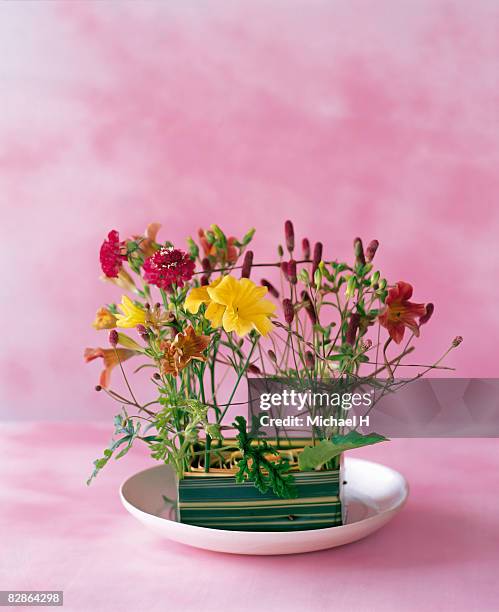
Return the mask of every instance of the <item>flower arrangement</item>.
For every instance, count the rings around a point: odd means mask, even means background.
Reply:
[[[383,436],[338,430],[322,431],[304,444],[284,443],[252,435],[243,416],[229,417],[241,404],[235,401],[243,379],[259,377],[273,377],[296,381],[319,381],[358,380],[379,381],[386,388],[396,384],[395,374],[413,350],[415,340],[433,315],[433,304],[412,302],[413,287],[404,280],[391,285],[373,265],[379,242],[373,239],[365,249],[360,238],[354,240],[351,264],[324,257],[322,244],[303,239],[298,255],[293,224],[286,220],[284,246],[278,246],[278,258],[272,263],[256,262],[249,247],[256,231],[252,229],[240,239],[227,235],[216,225],[198,231],[197,240],[188,238],[185,250],[158,239],[160,224],[151,224],[144,233],[122,241],[117,231],[110,231],[99,252],[103,278],[125,292],[119,302],[100,307],[93,324],[96,330],[109,330],[108,346],[85,349],[86,362],[102,359],[103,367],[97,389],[123,405],[115,420],[115,438],[96,462],[89,483],[112,457],[122,458],[137,441],[148,445],[152,458],[171,465],[187,495],[220,490],[220,476],[230,477],[240,486],[251,486],[253,494],[267,500],[291,500],[310,495],[311,475],[322,474],[328,479],[323,486],[331,486],[331,474],[335,474],[334,517],[328,524],[339,524],[340,456],[346,450],[386,440]],[[154,397],[143,404],[137,400],[124,362],[140,360],[137,370],[148,369]],[[128,393],[122,394],[111,387],[111,374],[117,367],[124,379]],[[416,378],[439,366],[447,353],[462,342],[458,336],[439,360],[417,372]],[[223,521],[205,522],[198,516],[189,518],[187,502],[182,520],[204,525],[224,526]],[[324,526],[316,517],[306,528]],[[267,528],[283,523],[276,521]]]

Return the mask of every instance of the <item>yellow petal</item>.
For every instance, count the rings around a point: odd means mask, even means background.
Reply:
[[[133,303],[131,299],[127,296],[125,295],[123,296],[122,297],[122,303],[118,306],[124,315],[129,315],[133,313],[136,308]]]
[[[208,287],[208,294],[212,301],[225,306],[231,306],[233,301],[237,295],[239,290],[238,284],[236,279],[229,275],[223,278],[216,286],[212,285]]]
[[[193,314],[197,313],[201,305],[208,303],[210,299],[207,286],[203,286],[198,288],[192,288],[185,301],[185,308]]]
[[[243,337],[249,333],[253,328],[253,324],[251,320],[245,319],[240,316],[235,310],[227,308],[224,314],[223,319],[223,327],[226,332],[230,332],[235,331],[239,337]]]
[[[124,328],[132,328],[139,324],[145,324],[146,320],[146,314],[143,309],[135,305],[131,299],[124,295],[122,298],[122,303],[118,306],[123,314],[116,315],[117,327]]]
[[[211,302],[208,307],[205,314],[206,317],[214,328],[221,326],[224,313],[226,309],[225,306],[218,304],[215,302]]]
[[[272,330],[273,326],[268,316],[263,315],[259,315],[254,317],[253,321],[256,328],[261,335],[265,336]]]

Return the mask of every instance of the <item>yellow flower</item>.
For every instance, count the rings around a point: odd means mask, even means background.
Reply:
[[[112,329],[116,327],[116,318],[110,310],[102,306],[96,313],[96,317],[92,325],[95,329],[99,330],[106,329]]]
[[[204,286],[193,288],[190,292],[185,301],[185,307],[190,313],[196,314],[202,304],[211,304],[211,299],[208,293],[208,287],[214,288],[221,282],[223,277],[215,279],[209,286]]]
[[[144,325],[146,322],[146,311],[135,305],[131,299],[126,296],[122,296],[122,304],[118,306],[123,314],[118,314],[116,318],[117,321],[116,326],[122,328],[132,328],[140,324]]]
[[[267,292],[267,288],[258,286],[246,277],[239,280],[226,275],[216,287],[207,286],[207,293],[211,300],[206,312],[206,316],[214,327],[222,326],[226,332],[235,332],[242,337],[248,334],[253,328],[263,335],[267,335],[272,329],[270,318],[277,307],[270,301],[263,298]]]
[[[210,302],[210,298],[207,290],[207,286],[192,288],[186,299],[184,304],[187,311],[196,314],[202,304],[206,304]]]

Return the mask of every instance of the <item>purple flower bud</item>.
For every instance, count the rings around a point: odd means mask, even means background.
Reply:
[[[278,245],[278,256],[281,257],[283,256],[284,252],[282,245]]]
[[[452,343],[453,347],[458,347],[463,341],[463,337],[461,336],[456,336],[453,341]]]
[[[288,262],[287,267],[287,272],[290,283],[294,285],[297,283],[297,276],[296,261],[292,259]]]
[[[312,351],[306,351],[305,356],[305,361],[306,365],[309,369],[313,369],[315,366],[315,357]]]
[[[261,371],[259,367],[254,364],[250,364],[248,367],[248,372],[253,374],[257,375],[261,374]]]
[[[321,242],[317,242],[314,246],[313,260],[312,267],[312,276],[313,276],[320,263],[322,259],[323,250],[323,246]]]
[[[313,304],[308,293],[306,291],[302,291],[301,294],[302,301],[306,311],[313,325],[317,324],[317,315]]]
[[[373,259],[379,246],[379,244],[378,240],[372,240],[369,244],[366,249],[365,256],[365,258],[367,262],[371,262]]]
[[[211,270],[211,264],[208,258],[206,257],[204,258],[203,258],[201,262],[202,270],[205,272],[210,272]]]
[[[260,282],[262,286],[263,286],[267,288],[269,293],[275,298],[279,298],[279,293],[275,287],[267,280],[263,278]]]
[[[362,241],[359,236],[354,239],[354,251],[356,259],[356,263],[363,265],[366,263],[362,242]]]
[[[349,321],[346,333],[346,337],[345,339],[346,343],[352,346],[355,344],[356,335],[359,327],[360,319],[360,315],[357,313],[352,313]]]
[[[286,280],[289,280],[288,263],[288,262],[283,261],[280,266]]]
[[[112,329],[109,333],[109,343],[114,347],[116,347],[118,343],[119,339],[118,332],[114,329]]]
[[[426,310],[425,314],[421,317],[419,319],[419,324],[422,325],[427,323],[430,319],[433,314],[434,310],[434,304],[429,302],[426,306]]]
[[[144,325],[140,324],[136,325],[136,329],[139,334],[143,340],[147,342],[149,339],[149,334],[147,329]]]
[[[285,321],[289,326],[293,322],[295,313],[293,304],[290,299],[286,298],[282,302]]]
[[[205,286],[209,285],[209,279],[208,275],[204,274],[206,275],[202,275],[200,281],[201,286]]]
[[[294,249],[295,241],[294,230],[292,222],[288,219],[285,223],[285,235],[286,245],[289,252],[292,253]]]
[[[305,260],[309,260],[311,252],[310,251],[310,243],[308,239],[307,238],[303,238],[302,243],[302,247],[303,257]]]
[[[269,349],[268,351],[268,355],[270,360],[275,363],[277,363],[277,358],[275,353],[273,350]]]
[[[253,251],[249,250],[245,253],[245,256],[243,262],[241,274],[241,278],[249,278],[250,276],[253,260]]]

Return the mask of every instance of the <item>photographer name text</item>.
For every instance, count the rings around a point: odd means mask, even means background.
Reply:
[[[299,415],[290,415],[280,418],[270,416],[270,414],[260,414],[258,418],[261,426],[266,427],[285,427],[294,428],[317,427],[346,427],[350,428],[363,427],[369,427],[369,423],[370,419],[369,415],[363,416],[353,416],[349,418],[338,418],[329,416],[315,415],[297,416]]]

